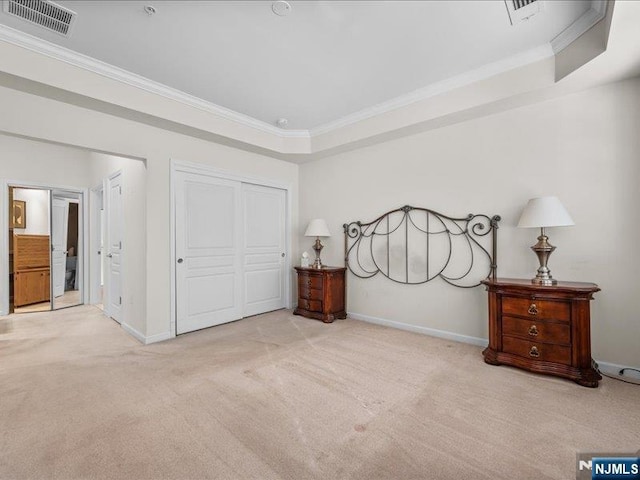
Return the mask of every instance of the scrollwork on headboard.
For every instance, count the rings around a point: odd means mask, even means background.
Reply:
[[[480,285],[481,281],[489,277],[495,278],[497,266],[497,232],[500,216],[475,215],[471,214],[464,218],[449,217],[429,209],[405,206],[386,213],[369,223],[357,221],[343,225],[345,236],[345,263],[348,269],[359,278],[370,278],[380,273],[391,280],[403,284],[420,284],[428,282],[438,277],[456,287],[469,288]]]

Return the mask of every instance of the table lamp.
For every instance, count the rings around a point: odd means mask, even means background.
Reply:
[[[545,228],[549,227],[566,226],[574,225],[573,220],[558,198],[554,196],[549,196],[530,199],[524,209],[521,215],[517,226],[525,228],[541,228],[541,233],[536,244],[531,247],[538,257],[540,265],[537,271],[536,277],[531,280],[532,284],[545,285],[557,285],[557,280],[553,279],[547,264],[549,257],[556,247],[548,243],[548,238],[545,232]]]
[[[309,224],[306,230],[304,235],[308,237],[316,237],[316,241],[313,247],[315,251],[316,255],[316,259],[312,266],[314,268],[321,269],[322,265],[320,257],[320,253],[323,247],[320,241],[320,237],[330,237],[331,235],[325,220],[323,219],[313,219]]]

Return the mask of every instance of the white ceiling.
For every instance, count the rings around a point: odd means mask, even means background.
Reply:
[[[272,1],[61,1],[56,2],[79,13],[71,35],[66,38],[0,12],[0,23],[73,51],[99,60],[214,104],[273,126],[280,117],[287,118],[290,131],[320,129],[347,117],[421,89],[437,86],[491,65],[523,64],[514,59],[530,57],[548,47],[551,41],[590,10],[592,1],[564,0],[545,1],[542,12],[512,27],[504,1],[290,1],[292,9],[288,16],[277,16],[271,11]],[[154,5],[158,12],[151,17],[144,12],[144,5]]]

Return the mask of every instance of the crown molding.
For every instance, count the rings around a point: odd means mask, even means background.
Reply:
[[[207,101],[125,70],[98,60],[4,25],[0,25],[0,40],[89,71],[107,78],[118,81],[123,83],[203,111],[237,124],[284,138],[309,138],[309,130],[285,130],[213,103]]]
[[[334,121],[314,127],[308,130],[286,130],[186,93],[114,66],[9,27],[0,24],[0,40],[69,64],[108,78],[202,111],[236,124],[270,134],[282,139],[304,139],[310,142],[313,137],[325,134],[359,122],[421,102],[428,99],[497,75],[522,66],[549,58],[569,45],[603,18],[606,13],[608,0],[592,0],[591,8],[570,26],[547,44],[444,80],[345,116]]]
[[[427,86],[409,93],[378,104],[346,116],[332,122],[310,129],[311,138],[357,123],[364,120],[408,106],[448,92],[489,78],[504,72],[552,57],[553,53],[550,45],[546,44],[511,57],[492,63],[484,65],[478,68]]]
[[[554,55],[562,51],[605,17],[607,6],[607,0],[592,0],[591,8],[572,24],[564,30],[550,42]]]

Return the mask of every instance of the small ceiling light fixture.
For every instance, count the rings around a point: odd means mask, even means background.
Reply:
[[[273,1],[272,8],[273,13],[279,16],[285,16],[289,14],[291,10],[291,5],[286,1],[282,0],[278,0],[274,2]]]
[[[279,128],[286,128],[288,124],[288,120],[285,118],[279,118],[276,123]]]
[[[144,11],[150,16],[154,15],[157,11],[155,7],[151,5],[148,5],[144,6]]]

